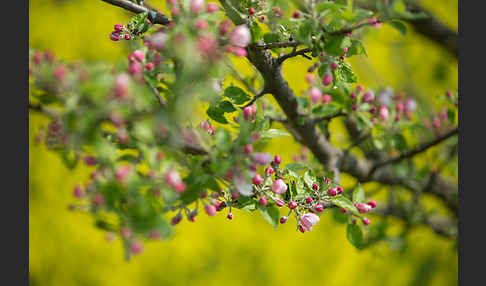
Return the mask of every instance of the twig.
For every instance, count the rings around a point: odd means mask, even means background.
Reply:
[[[280,64],[284,62],[286,60],[290,58],[295,57],[300,55],[310,60],[312,60],[312,58],[306,55],[305,54],[305,53],[312,52],[312,49],[310,48],[306,48],[298,51],[295,50],[290,53],[286,54],[282,56],[277,59],[277,63]]]
[[[102,0],[102,1],[122,8],[137,14],[145,12],[148,12],[148,17],[151,22],[151,23],[156,24],[167,25],[171,22],[169,18],[159,12],[137,4],[128,0]]]
[[[372,174],[379,168],[389,164],[393,164],[398,162],[404,159],[412,157],[418,154],[423,152],[432,147],[439,144],[445,140],[457,134],[458,134],[458,128],[455,128],[442,136],[435,139],[429,142],[420,145],[416,148],[403,153],[400,156],[382,161],[375,164],[371,170],[371,174]]]
[[[240,108],[242,108],[242,109],[251,105],[259,98],[266,94],[267,92],[264,88],[260,93],[256,94],[252,99],[252,100]]]
[[[314,124],[316,124],[321,121],[333,119],[333,118],[347,115],[348,114],[340,110],[340,112],[330,115],[323,116],[312,119],[311,118],[311,123]]]
[[[295,47],[296,47],[299,45],[301,45],[301,43],[297,41],[292,41],[290,42],[279,42],[264,44],[258,44],[254,45],[254,48],[262,50],[270,49],[275,48]]]

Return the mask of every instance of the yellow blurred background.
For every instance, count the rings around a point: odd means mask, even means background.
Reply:
[[[403,251],[394,250],[389,244],[380,243],[370,249],[358,252],[346,239],[345,227],[334,222],[330,215],[323,215],[314,230],[304,235],[296,231],[294,223],[288,223],[274,229],[257,213],[250,213],[234,210],[234,221],[228,221],[222,213],[212,218],[203,214],[197,217],[195,224],[184,221],[176,227],[174,236],[167,241],[146,243],[144,252],[130,261],[125,261],[121,241],[107,242],[104,232],[94,228],[94,222],[88,214],[68,211],[68,204],[73,203],[72,190],[76,183],[85,181],[91,169],[81,164],[72,171],[63,166],[62,159],[34,140],[38,127],[48,122],[38,114],[29,114],[29,276],[31,285],[118,285],[322,285],[335,286],[360,285],[457,285],[457,251],[453,241],[440,237],[427,228],[415,228],[406,239],[407,248]],[[118,8],[99,1],[73,0],[30,0],[29,5],[29,43],[32,48],[49,49],[64,60],[114,61],[127,56],[128,47],[123,43],[110,41],[108,36],[116,23],[125,23],[131,15]],[[359,56],[350,61],[357,71],[359,81],[366,87],[393,86],[398,90],[411,88],[426,100],[449,89],[457,90],[457,61],[433,43],[409,30],[405,38],[386,24],[380,29],[368,33],[364,41],[369,57]],[[284,73],[291,87],[298,93],[309,88],[303,77],[308,66],[305,59],[291,59],[284,67]],[[431,1],[420,1],[451,28],[457,31],[457,1]],[[293,154],[299,151],[299,147],[289,136],[276,139],[267,152],[282,154],[285,163],[290,161]],[[354,181],[344,176],[343,186],[351,186]],[[165,1],[150,1],[155,7],[164,7]],[[397,220],[392,232],[399,228],[401,222]],[[333,128],[339,132],[340,128],[337,122]],[[247,65],[243,60],[238,66]]]

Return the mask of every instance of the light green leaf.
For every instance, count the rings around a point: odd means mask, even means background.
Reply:
[[[360,249],[363,247],[363,234],[361,229],[360,226],[351,223],[347,225],[347,238],[350,243],[357,248]]]
[[[274,205],[271,205],[267,206],[260,206],[259,211],[260,209],[260,212],[267,222],[268,221],[275,229],[278,225],[280,216],[278,208]]]
[[[358,185],[356,189],[353,191],[353,195],[352,198],[353,202],[358,203],[364,203],[366,202],[365,193],[361,185]]]
[[[286,136],[290,136],[290,134],[284,131],[277,129],[269,129],[265,131],[264,131],[260,134],[261,136],[261,138],[274,138]]]

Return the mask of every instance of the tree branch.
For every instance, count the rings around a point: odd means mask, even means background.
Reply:
[[[156,24],[166,25],[170,23],[171,22],[169,18],[157,11],[148,8],[137,4],[128,0],[100,0],[102,1],[122,8],[137,14],[145,12],[148,12],[148,17],[151,22],[151,23]]]
[[[439,144],[449,138],[457,134],[458,134],[458,128],[455,128],[447,133],[429,142],[424,143],[413,149],[403,153],[399,156],[385,160],[379,162],[375,164],[372,170],[372,173],[378,169],[379,168],[389,164],[393,164],[399,162],[404,159],[412,157],[427,150],[428,149]]]
[[[306,55],[305,54],[305,53],[312,52],[312,49],[310,48],[307,48],[299,50],[298,51],[294,49],[295,50],[278,58],[277,61],[278,64],[281,64],[286,60],[290,58],[295,57],[300,55],[308,59],[312,60],[312,58]]]
[[[312,123],[315,124],[316,124],[321,121],[328,120],[338,117],[347,115],[346,114],[346,113],[342,111],[340,111],[336,113],[331,115],[323,116],[312,119]]]

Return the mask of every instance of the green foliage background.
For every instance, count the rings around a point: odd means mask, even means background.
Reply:
[[[445,240],[425,228],[418,228],[411,232],[402,251],[395,250],[388,244],[381,243],[369,250],[358,251],[346,240],[345,227],[334,222],[329,214],[321,216],[321,221],[312,231],[304,235],[296,231],[293,222],[280,226],[275,230],[257,213],[234,211],[234,220],[230,222],[221,214],[211,218],[203,214],[197,217],[197,223],[182,222],[176,229],[176,235],[168,241],[147,243],[143,254],[127,263],[123,258],[121,241],[107,242],[104,233],[94,227],[94,222],[88,214],[68,211],[68,205],[73,202],[72,189],[76,183],[85,180],[91,169],[81,165],[72,171],[64,167],[59,157],[34,140],[38,127],[48,121],[36,114],[29,114],[29,274],[32,285],[221,285],[358,285],[457,285],[457,251],[453,241]],[[372,87],[387,85],[410,92],[425,102],[431,102],[434,96],[442,95],[446,89],[457,89],[457,61],[439,47],[410,30],[405,38],[386,24],[381,29],[367,33],[365,44],[369,57],[354,57],[351,63],[356,69],[361,84]],[[108,36],[115,23],[125,23],[129,18],[130,14],[100,1],[74,0],[29,1],[29,46],[38,49],[50,49],[59,57],[66,60],[115,61],[128,55],[128,46],[110,41]],[[292,88],[298,93],[309,88],[303,76],[309,64],[302,58],[288,60],[283,70]],[[457,31],[457,1],[429,1],[420,1],[446,24]],[[299,152],[299,147],[289,136],[274,140],[268,152],[281,154],[285,163],[290,162],[292,154]],[[397,220],[389,233],[398,233],[402,226]],[[343,133],[342,127],[337,123],[331,128],[334,134]],[[242,69],[250,71],[245,60],[236,63]],[[353,180],[344,176],[343,186],[352,186]],[[156,7],[164,7],[165,1],[151,1]],[[382,201],[386,198],[382,192],[372,197]],[[434,199],[426,198],[430,207],[434,206]],[[373,188],[372,184],[366,184],[365,191]],[[426,153],[421,160],[428,160]],[[345,140],[336,135],[338,141]]]

